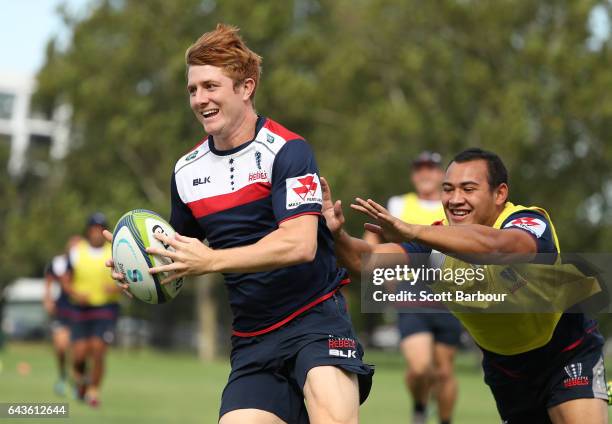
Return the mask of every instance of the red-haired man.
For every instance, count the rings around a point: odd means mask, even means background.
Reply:
[[[176,163],[171,184],[171,224],[179,234],[174,239],[159,235],[160,240],[175,248],[174,253],[165,250],[149,249],[151,253],[164,255],[173,260],[172,264],[151,269],[152,273],[171,271],[175,274],[166,280],[221,271],[224,275],[234,316],[231,359],[232,369],[222,397],[220,423],[358,423],[358,405],[365,400],[370,389],[373,370],[362,362],[363,351],[355,335],[340,287],[347,282],[345,269],[337,269],[332,237],[321,214],[322,198],[317,166],[311,149],[303,138],[270,119],[256,114],[253,101],[260,77],[261,58],[247,47],[239,36],[237,28],[220,24],[215,30],[204,34],[187,51],[187,89],[192,110],[208,136]],[[207,238],[209,247],[202,243]]]

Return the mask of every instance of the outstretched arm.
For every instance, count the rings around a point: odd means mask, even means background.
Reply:
[[[326,179],[322,177],[321,181],[323,200],[322,213],[326,221],[328,228],[334,237],[335,251],[339,264],[347,269],[352,277],[360,277],[361,271],[363,267],[362,260],[364,256],[381,253],[405,253],[399,244],[391,243],[372,245],[361,239],[350,236],[344,229],[345,218],[343,214],[341,200],[333,201],[330,186]]]
[[[357,198],[355,203],[351,207],[375,220],[377,224],[366,224],[367,229],[384,235],[387,239],[397,241],[416,241],[431,247],[442,252],[458,254],[465,258],[465,255],[486,254],[492,254],[499,255],[500,261],[505,255],[528,254],[535,254],[537,250],[537,244],[535,238],[524,231],[517,229],[500,230],[488,226],[475,224],[444,226],[430,226],[409,224],[393,216],[382,206],[371,199],[365,200]]]

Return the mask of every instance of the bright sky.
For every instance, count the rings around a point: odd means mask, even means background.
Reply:
[[[45,45],[48,39],[54,35],[65,36],[65,31],[61,20],[56,11],[58,5],[66,3],[71,11],[82,12],[86,10],[87,5],[92,0],[0,0],[0,71],[19,74],[34,74],[43,65]]]

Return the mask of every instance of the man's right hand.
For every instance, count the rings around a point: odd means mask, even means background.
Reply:
[[[325,178],[321,177],[320,179],[323,197],[322,208],[322,214],[326,221],[327,226],[331,233],[335,236],[340,234],[345,222],[345,218],[342,209],[341,200],[333,201],[331,191],[329,184]]]
[[[130,298],[134,298],[133,297],[129,290],[129,284],[126,284],[125,277],[122,273],[116,272],[114,265],[113,259],[108,259],[105,263],[106,267],[111,268],[111,278],[117,282],[117,286],[121,288],[123,293]],[[103,234],[107,241],[112,244],[113,236],[108,230],[103,230]]]

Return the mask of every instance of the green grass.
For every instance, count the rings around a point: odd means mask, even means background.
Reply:
[[[221,392],[225,384],[230,366],[226,361],[201,362],[191,355],[174,353],[168,354],[147,350],[135,352],[116,349],[111,351],[107,363],[107,372],[102,391],[102,405],[97,411],[70,399],[70,418],[62,420],[56,419],[43,422],[56,423],[128,424],[183,423],[216,423]],[[48,345],[12,343],[6,346],[4,351],[0,351],[2,366],[0,373],[0,402],[60,402],[65,400],[54,395],[51,389],[56,375],[51,349]],[[377,366],[373,389],[367,402],[361,409],[361,423],[409,423],[410,402],[403,385],[403,362],[398,353],[370,352],[365,360]],[[459,355],[456,365],[460,391],[454,423],[459,424],[470,424],[499,422],[492,396],[483,382],[477,356],[473,353]],[[31,367],[30,375],[20,375],[17,371],[18,362],[27,362]],[[2,423],[41,422],[34,419],[21,419],[15,420],[1,419]],[[431,417],[429,423],[436,423],[435,417]]]

